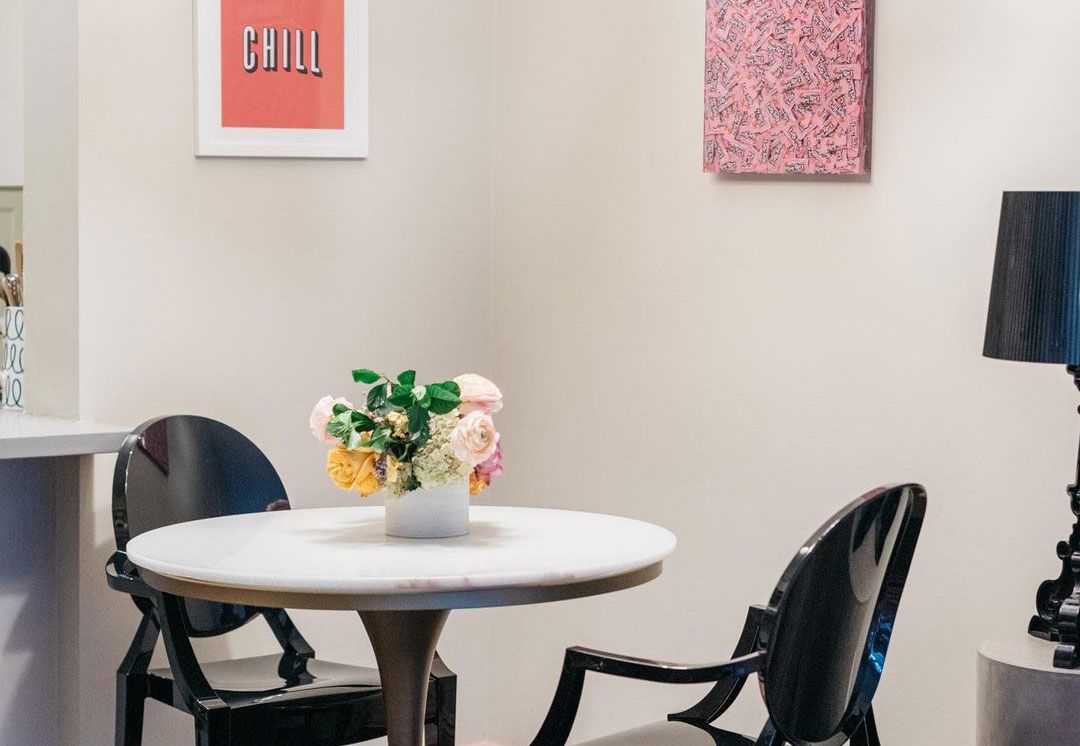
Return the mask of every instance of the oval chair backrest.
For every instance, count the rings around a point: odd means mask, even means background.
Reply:
[[[880,680],[895,617],[925,513],[926,493],[920,485],[905,485],[880,489],[863,496],[836,515],[807,542],[787,568],[770,601],[760,640],[768,653],[762,674],[765,698],[771,720],[785,741],[796,746],[845,744],[865,716]]]
[[[200,519],[289,508],[287,496],[279,476],[265,455],[247,438],[236,430],[211,419],[193,416],[172,416],[149,421],[133,431],[121,449],[114,474],[113,499],[114,529],[117,549],[123,553],[130,538],[159,527]],[[258,614],[258,610],[244,606],[185,599],[187,632],[193,636],[212,636],[236,629]]]

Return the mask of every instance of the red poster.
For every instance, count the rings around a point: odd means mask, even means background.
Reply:
[[[343,130],[345,126],[345,0],[221,0],[221,125],[226,128],[259,128]]]

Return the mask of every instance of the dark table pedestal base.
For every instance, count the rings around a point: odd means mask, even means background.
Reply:
[[[415,611],[364,611],[358,612],[373,646],[380,674],[386,707],[389,746],[424,746],[424,719],[431,669],[438,641],[449,614],[447,610],[419,610]]]

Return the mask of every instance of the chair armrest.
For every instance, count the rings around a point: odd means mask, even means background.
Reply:
[[[765,657],[764,651],[758,651],[723,662],[703,665],[690,665],[655,661],[582,648],[574,647],[566,651],[562,672],[553,701],[547,716],[531,746],[562,746],[568,739],[576,718],[584,685],[585,673],[589,671],[616,676],[660,683],[685,684],[713,683],[729,679],[740,680],[762,669]]]
[[[694,665],[664,662],[638,658],[584,648],[575,647],[567,650],[564,666],[616,676],[660,683],[681,684],[693,684],[712,683],[731,678],[744,678],[761,670],[764,653],[759,651],[718,663]]]
[[[316,655],[312,647],[301,634],[287,613],[281,609],[268,609],[262,609],[262,614],[275,637],[285,652],[301,658],[312,658]]]
[[[129,562],[123,552],[115,552],[105,564],[107,583],[110,589],[125,593],[137,598],[152,598],[154,594],[153,590],[140,578],[128,570]]]
[[[712,723],[729,709],[741,692],[745,683],[745,678],[730,678],[717,683],[704,698],[687,710],[669,715],[669,720],[697,723]],[[749,607],[743,630],[732,654],[732,658],[738,658],[749,654],[758,649],[761,626],[766,619],[767,609],[763,606],[755,605]]]
[[[132,566],[124,552],[116,551],[106,563],[107,582],[110,588],[131,595],[144,614],[143,622],[120,671],[124,671],[126,665],[134,672],[144,672],[148,663],[159,634],[162,636],[175,682],[190,712],[207,712],[225,707],[224,703],[206,680],[184,629],[184,609],[180,598],[156,591],[127,569]]]

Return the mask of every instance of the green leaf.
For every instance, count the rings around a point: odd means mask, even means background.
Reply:
[[[349,407],[343,404],[336,404],[333,408],[333,415],[336,416],[341,414],[344,412],[349,411]]]
[[[445,381],[443,382],[429,384],[429,387],[433,387],[441,389],[454,395],[460,397],[460,386],[453,381]]]
[[[360,432],[353,430],[349,434],[346,446],[349,450],[355,450],[365,443]]]
[[[343,440],[347,439],[353,428],[351,413],[347,411],[329,420],[326,430],[329,434],[335,438]]]
[[[362,369],[353,369],[352,374],[354,382],[368,384],[373,384],[379,381],[382,377],[381,375],[369,369]]]
[[[438,415],[442,415],[458,406],[461,402],[461,397],[457,394],[444,388],[440,385],[428,386],[428,391],[431,395],[431,410]]]
[[[386,404],[387,384],[385,383],[374,387],[369,392],[367,398],[367,408],[373,411],[377,410]]]
[[[434,389],[429,386],[424,388],[424,394],[417,402],[423,409],[429,409],[433,396]]]
[[[409,388],[405,386],[399,386],[389,398],[389,403],[402,409],[406,410],[413,406],[416,400]]]
[[[375,430],[378,424],[368,416],[361,412],[352,410],[351,417],[354,428],[360,432],[369,432]]]
[[[390,430],[380,429],[374,432],[371,438],[363,443],[364,447],[372,449],[380,453],[384,451],[391,438]]]
[[[403,386],[411,388],[415,385],[416,375],[416,370],[407,370],[398,375],[397,380]]]
[[[461,396],[440,385],[429,385],[428,390],[431,394],[432,398],[437,398],[446,399],[447,402],[456,402],[461,405]]]
[[[415,435],[428,427],[428,414],[423,408],[418,405],[414,405],[407,413],[409,421],[409,430],[410,434]]]
[[[455,410],[459,405],[455,402],[447,402],[446,399],[432,398],[430,407],[432,415],[449,415],[450,412]]]

